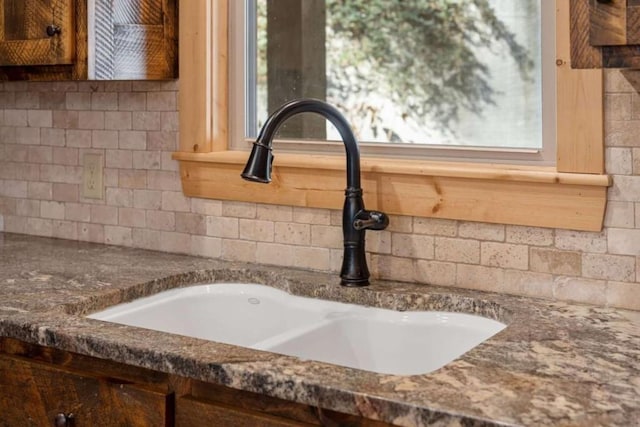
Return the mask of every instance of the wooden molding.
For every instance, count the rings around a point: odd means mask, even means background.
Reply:
[[[571,70],[569,39],[569,0],[557,0],[558,25],[557,38],[558,134],[556,167],[439,162],[412,160],[362,158],[364,196],[368,208],[383,210],[391,214],[594,231],[602,229],[609,178],[604,174],[603,81],[602,71]],[[276,153],[272,181],[269,187],[241,180],[240,174],[248,153],[228,150],[227,15],[228,0],[212,0],[204,2],[180,2],[180,21],[181,88],[180,93],[180,150],[172,157],[179,161],[184,194],[192,197],[338,209],[342,208],[345,183],[345,161],[343,156]]]

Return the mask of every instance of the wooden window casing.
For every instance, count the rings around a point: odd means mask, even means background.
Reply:
[[[604,129],[603,70],[571,70],[569,38],[569,0],[556,0],[557,128],[557,159],[555,167],[433,161],[422,159],[406,160],[362,157],[362,184],[367,208],[381,210],[391,214],[594,231],[602,229],[606,203],[607,187],[612,183],[604,170]],[[228,92],[228,0],[180,2],[180,148],[172,157],[179,161],[183,190],[187,196],[296,206],[341,209],[344,198],[346,161],[343,155],[328,155],[275,153],[272,183],[268,186],[241,180],[240,174],[248,156],[247,152],[230,150],[228,138],[229,97]]]

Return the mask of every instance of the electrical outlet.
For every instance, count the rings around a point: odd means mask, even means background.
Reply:
[[[103,164],[102,155],[98,154],[92,154],[88,153],[83,156],[83,176],[82,197],[94,199],[103,199]]]

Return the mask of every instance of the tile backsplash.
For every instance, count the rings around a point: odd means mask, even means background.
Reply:
[[[137,247],[233,260],[338,272],[342,256],[341,211],[186,198],[182,193],[177,164],[170,156],[177,149],[178,127],[177,98],[179,82],[0,82],[0,230],[69,239]],[[640,72],[606,71],[606,150],[607,172],[613,175],[604,230],[599,233],[394,216],[387,231],[367,233],[367,245],[372,277],[477,289],[640,310],[640,113]],[[105,191],[101,200],[82,197],[83,161],[87,153],[102,155]]]

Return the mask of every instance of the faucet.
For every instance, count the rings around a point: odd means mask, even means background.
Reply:
[[[351,287],[360,287],[369,285],[369,274],[365,253],[365,230],[383,230],[388,226],[389,220],[387,215],[382,212],[365,210],[362,196],[359,147],[354,135],[346,119],[336,108],[322,101],[314,99],[297,99],[284,104],[269,117],[260,132],[241,176],[246,180],[268,184],[271,180],[271,169],[274,157],[272,153],[272,141],[281,124],[294,115],[307,112],[316,113],[327,119],[336,127],[345,145],[347,185],[344,202],[342,223],[344,242],[344,253],[341,271],[341,285]]]

